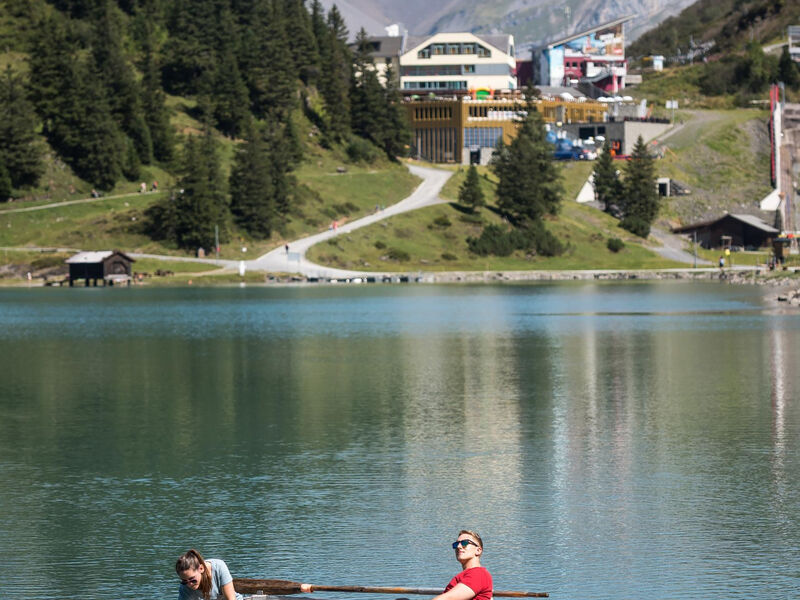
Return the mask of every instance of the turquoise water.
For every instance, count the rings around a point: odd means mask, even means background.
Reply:
[[[333,584],[443,586],[458,569],[449,544],[461,527],[476,528],[487,543],[483,562],[493,573],[496,588],[548,591],[552,598],[786,598],[798,595],[799,497],[800,315],[772,309],[758,288],[677,283],[577,284],[510,286],[373,286],[296,288],[0,290],[0,588],[3,598],[174,598],[173,560],[189,546],[227,561],[235,576],[267,577]]]

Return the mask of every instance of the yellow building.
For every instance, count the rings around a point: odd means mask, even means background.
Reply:
[[[450,98],[434,98],[410,101],[405,104],[414,137],[413,155],[432,162],[468,164],[472,162],[487,164],[499,138],[508,144],[516,134],[519,119],[527,114],[525,102],[520,98],[473,99],[465,96],[458,99]],[[582,123],[605,122],[607,106],[598,102],[578,100],[572,101],[557,99],[538,99],[535,106],[547,123]]]

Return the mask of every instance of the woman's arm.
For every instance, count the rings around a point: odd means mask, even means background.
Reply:
[[[236,600],[236,591],[235,593],[233,582],[231,581],[223,586],[221,592],[222,590],[222,597],[226,600]]]
[[[435,597],[433,600],[471,600],[477,595],[471,588],[463,583],[459,583],[446,592]]]

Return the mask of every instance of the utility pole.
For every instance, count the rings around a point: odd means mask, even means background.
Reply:
[[[219,242],[219,229],[218,225],[215,225],[215,252],[216,260],[219,261],[219,249],[220,251]]]
[[[694,269],[698,268],[697,267],[697,234],[696,230],[694,231],[693,232],[693,242],[694,264]]]

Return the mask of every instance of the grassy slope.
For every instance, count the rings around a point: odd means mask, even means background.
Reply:
[[[692,195],[669,198],[662,207],[661,217],[672,223],[687,223],[718,216],[726,210],[730,212],[757,212],[759,201],[770,192],[769,147],[766,122],[768,116],[764,111],[748,109],[687,113],[683,116],[688,120],[684,128],[664,141],[669,149],[657,164],[657,171],[660,176],[667,176],[688,184]]]
[[[451,202],[396,216],[371,226],[317,245],[311,249],[308,256],[313,261],[337,267],[387,271],[586,269],[592,268],[627,269],[672,267],[680,265],[662,259],[647,249],[642,242],[619,228],[616,220],[595,209],[566,200],[559,216],[548,221],[548,228],[571,247],[563,256],[551,258],[528,257],[519,252],[507,257],[476,257],[468,252],[466,237],[479,235],[481,227],[454,202],[466,172],[460,169],[448,183],[441,196]],[[591,163],[564,164],[565,198],[574,198],[591,170]],[[610,237],[618,237],[626,241],[626,247],[616,255],[608,250],[605,244]],[[486,169],[480,169],[485,178],[481,181],[488,199],[494,197],[494,182]],[[500,223],[501,219],[489,207],[479,211],[483,223]],[[409,254],[409,261],[390,260],[392,248]]]

